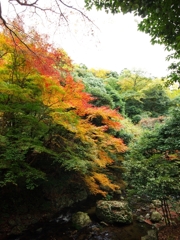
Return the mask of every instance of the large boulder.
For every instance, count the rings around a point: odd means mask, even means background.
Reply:
[[[72,223],[74,227],[78,230],[84,227],[89,225],[91,222],[91,220],[87,213],[79,211],[79,212],[74,213],[72,216]]]
[[[129,207],[127,202],[125,201],[105,201],[101,200],[97,202],[96,207],[96,214],[99,219],[108,223],[123,223],[128,224],[132,223],[133,219],[133,215],[131,210]]]

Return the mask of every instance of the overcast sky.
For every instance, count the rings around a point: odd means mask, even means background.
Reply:
[[[132,69],[140,69],[156,77],[161,77],[167,74],[168,63],[165,59],[168,53],[164,51],[164,47],[159,45],[152,45],[150,42],[150,36],[137,30],[137,22],[139,20],[130,14],[124,15],[119,14],[115,16],[101,12],[92,11],[94,12],[90,15],[99,29],[94,26],[93,36],[83,36],[83,28],[76,26],[74,32],[69,33],[69,37],[65,39],[61,38],[61,45],[76,63],[83,63],[90,68],[101,68],[116,71],[119,73],[123,68]]]
[[[83,63],[89,68],[102,69],[116,71],[119,73],[125,68],[130,69],[140,69],[155,77],[161,77],[166,76],[167,72],[168,62],[164,60],[168,54],[164,52],[164,47],[159,45],[151,45],[149,36],[148,35],[137,30],[137,24],[138,18],[130,14],[123,15],[121,14],[116,15],[108,14],[102,11],[98,11],[94,10],[86,13],[87,15],[93,22],[96,26],[92,25],[90,22],[86,21],[75,12],[70,9],[65,8],[64,12],[67,16],[68,27],[65,23],[58,25],[58,32],[57,29],[56,23],[57,16],[53,17],[49,23],[42,17],[44,16],[31,17],[26,13],[23,18],[26,24],[37,26],[38,31],[45,33],[50,34],[51,38],[58,47],[62,47],[66,51],[73,61],[73,62],[78,64]],[[7,2],[2,1],[2,7],[4,16],[11,17],[13,18],[14,12],[14,8],[8,7]],[[77,9],[84,4],[84,0],[73,0],[72,3],[77,5]],[[50,4],[49,0],[42,3],[45,4]]]

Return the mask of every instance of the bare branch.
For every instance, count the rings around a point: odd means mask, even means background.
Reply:
[[[2,16],[2,12],[1,1],[0,4],[0,18],[2,21],[3,25],[7,26],[6,25],[6,22],[4,18]]]
[[[1,56],[0,54],[0,58],[4,58],[2,57],[4,56],[9,52],[7,52],[3,53]]]
[[[21,22],[21,19],[27,19],[29,26],[34,24],[28,21],[32,18],[40,20],[42,24],[42,29],[46,31],[48,29],[48,35],[50,32],[48,27],[48,23],[52,24],[56,29],[55,31],[59,30],[62,31],[64,30],[63,25],[70,31],[68,32],[73,32],[74,28],[71,28],[70,23],[71,19],[73,19],[73,25],[74,23],[74,17],[70,15],[76,12],[80,16],[84,23],[88,22],[97,29],[99,29],[94,23],[86,14],[82,7],[73,6],[74,0],[72,5],[68,3],[64,0],[48,0],[44,1],[34,0],[5,0],[9,8],[10,14],[2,14],[2,10],[3,2],[0,0],[0,3],[2,2],[2,6],[0,5],[0,21],[1,19],[0,25],[8,29],[15,44],[18,40],[22,43],[30,50],[30,49],[27,45],[22,38],[19,33],[22,29],[16,29],[16,24],[15,27],[9,17],[14,17],[14,19],[19,19]],[[50,29],[52,33],[51,25],[49,25],[51,29]],[[88,28],[84,29],[88,31]],[[21,17],[23,13],[23,18]],[[30,18],[28,17],[30,13]],[[84,37],[85,35],[83,30]]]
[[[8,29],[13,40],[16,46],[17,46],[17,44],[15,38],[16,37],[28,50],[32,52],[32,51],[29,47],[21,38],[22,37],[19,37],[17,33],[12,29],[9,27],[7,23],[5,24],[4,24],[7,29]]]
[[[68,22],[68,20],[67,19],[62,12],[59,4],[57,0],[55,0],[56,3],[59,10],[61,17],[62,15],[65,20],[67,24]]]
[[[70,6],[66,4],[61,0],[59,0],[62,4],[68,8],[69,8],[78,12],[85,18],[95,26],[99,29],[90,18],[86,15],[80,10],[72,6]]]
[[[32,3],[27,3],[27,0],[24,0],[23,2],[19,0],[15,0],[17,3],[23,6],[32,6],[37,5],[35,4],[39,1],[37,0]],[[11,0],[9,1],[14,1],[12,0]]]
[[[64,1],[60,0],[55,0],[57,8],[60,11],[57,11],[51,8],[43,8],[37,5],[37,4],[39,0],[37,0],[32,3],[28,3],[27,0],[19,1],[21,0],[9,0],[10,2],[14,2],[14,1],[18,3],[18,4],[22,6],[33,7],[36,9],[40,10],[45,13],[47,11],[49,11],[58,15],[60,15],[60,17],[63,17],[67,24],[68,22],[68,20],[67,19],[61,10],[60,4],[61,4],[67,8],[71,9],[79,13],[86,19],[90,22],[97,28],[99,29],[89,17],[79,9],[70,5],[66,4]],[[36,11],[35,12],[36,14]]]

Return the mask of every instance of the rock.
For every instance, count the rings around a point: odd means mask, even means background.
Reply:
[[[38,228],[36,231],[37,233],[41,233],[43,229],[42,228]]]
[[[72,217],[72,223],[74,227],[78,230],[90,224],[91,222],[91,220],[87,213],[81,212],[80,211],[78,212],[73,214]]]
[[[148,233],[149,239],[153,240],[157,240],[157,231],[155,230],[149,230]]]
[[[154,211],[151,213],[151,217],[150,218],[152,222],[160,222],[162,218],[162,216],[159,212],[155,211]]]
[[[144,207],[141,208],[142,211],[146,211],[146,208]]]
[[[96,232],[100,231],[100,228],[96,226],[92,226],[91,230],[94,232]]]
[[[96,214],[99,219],[105,222],[110,223],[123,223],[128,224],[132,223],[133,219],[133,215],[126,201],[105,201],[101,200],[97,202],[96,207]]]
[[[150,214],[148,212],[145,216],[145,219],[150,219]]]
[[[141,236],[141,240],[157,240],[158,239],[156,230],[149,230],[147,235],[142,237]]]
[[[99,186],[101,190],[111,193],[109,192],[112,192],[112,190],[109,186],[100,184],[100,186]]]
[[[141,223],[144,222],[144,217],[141,215],[137,217],[137,221]]]
[[[23,229],[23,227],[19,226],[14,226],[16,227],[12,228],[11,233],[13,235],[17,235],[21,233],[22,233]]]
[[[141,211],[141,209],[137,209],[136,212],[136,213],[140,213]]]
[[[155,207],[161,207],[161,201],[157,199],[158,200],[153,200],[152,203],[153,203]]]
[[[147,240],[147,237],[149,236],[145,236],[141,237],[141,240]]]
[[[123,192],[119,189],[114,192],[114,193],[118,195],[121,195],[122,193]]]
[[[154,204],[152,202],[149,206],[150,209],[155,209],[156,208]]]
[[[102,221],[101,222],[100,221],[101,225],[108,227],[109,226],[106,222]]]
[[[10,226],[16,226],[17,224],[15,220],[13,219],[9,219],[8,223],[9,223]]]

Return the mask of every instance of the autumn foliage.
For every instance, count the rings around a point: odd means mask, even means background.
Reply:
[[[91,104],[93,98],[90,94],[86,93],[82,82],[77,82],[73,80],[71,73],[73,66],[70,59],[62,49],[56,49],[48,43],[46,36],[40,36],[35,30],[31,30],[27,35],[22,26],[17,24],[17,28],[22,30],[13,36],[7,30],[0,33],[0,90],[1,94],[0,99],[0,120],[1,124],[0,131],[0,185],[5,187],[8,182],[17,185],[23,179],[26,184],[27,188],[32,189],[42,181],[47,180],[48,177],[47,170],[41,165],[37,163],[46,156],[50,165],[54,164],[59,168],[63,168],[67,171],[74,171],[81,175],[84,182],[91,193],[95,194],[99,193],[105,195],[106,191],[101,189],[101,185],[107,186],[112,190],[118,189],[118,185],[110,181],[108,175],[102,171],[111,165],[120,164],[122,153],[126,151],[126,147],[121,139],[115,137],[109,133],[109,129],[119,130],[121,126],[120,122],[122,118],[116,111],[105,107],[96,107]]]

